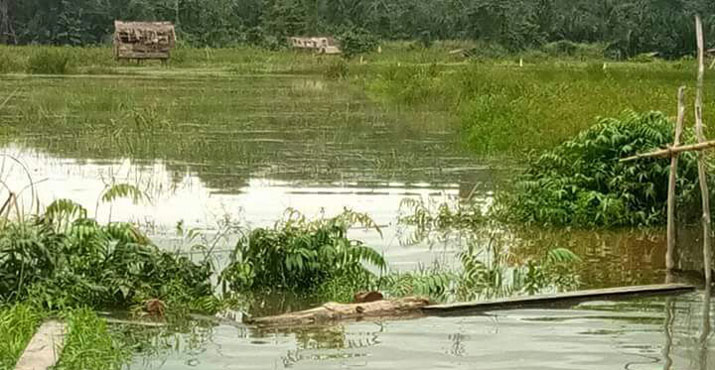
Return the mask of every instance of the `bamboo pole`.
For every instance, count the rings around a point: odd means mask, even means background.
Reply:
[[[705,161],[705,154],[701,151],[698,155],[698,169],[702,203],[703,209],[703,242],[704,268],[706,284],[706,289],[709,291],[712,277],[711,274],[712,267],[711,260],[711,224],[709,194],[707,179],[707,169]],[[699,142],[704,144],[705,140],[703,126],[703,97],[705,68],[704,55],[704,41],[702,21],[699,15],[696,18],[696,29],[698,52],[698,67],[697,90],[695,106],[696,134]]]
[[[664,149],[658,150],[650,153],[638,154],[630,157],[624,158],[619,160],[619,162],[628,162],[640,159],[649,158],[654,158],[663,157],[661,158],[671,157],[680,153],[690,151],[703,151],[715,147],[715,139],[710,141],[702,142],[697,144],[693,144],[680,146],[676,147],[671,147]]]
[[[668,271],[672,271],[675,267],[674,254],[676,239],[675,210],[676,206],[676,187],[678,163],[678,155],[674,154],[671,158],[671,165],[669,181],[667,216],[667,240],[666,267]],[[674,142],[673,146],[678,147],[680,143],[685,117],[685,108],[684,97],[685,87],[681,86],[678,92],[678,112],[676,124]]]

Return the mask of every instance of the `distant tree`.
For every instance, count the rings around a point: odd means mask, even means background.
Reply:
[[[195,45],[222,46],[241,42],[271,46],[285,42],[285,37],[295,35],[342,34],[351,30],[361,29],[382,39],[432,40],[437,39],[478,39],[495,43],[512,50],[528,48],[552,41],[601,42],[609,44],[611,50],[620,55],[629,56],[644,52],[657,51],[667,56],[675,57],[694,52],[692,15],[701,14],[706,24],[709,40],[715,39],[715,0],[390,0],[0,0],[0,42],[37,43],[82,45],[103,42],[112,32],[113,20],[167,20],[176,22],[178,31],[184,40]]]

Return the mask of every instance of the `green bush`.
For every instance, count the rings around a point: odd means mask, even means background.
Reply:
[[[29,58],[27,68],[27,72],[33,74],[65,74],[69,72],[70,58],[70,53],[62,48],[41,48],[31,54]]]
[[[661,113],[655,112],[640,114],[629,112],[620,119],[607,118],[599,120],[597,124],[572,139],[545,153],[531,162],[526,171],[518,180],[512,192],[503,192],[494,209],[495,214],[504,219],[528,223],[565,226],[648,226],[664,223],[665,217],[669,172],[669,161],[661,159],[644,159],[631,162],[621,163],[619,159],[638,153],[648,152],[669,145],[673,142],[673,124]],[[684,153],[681,157],[678,176],[678,201],[682,209],[699,209],[687,206],[697,201],[697,168],[694,153]]]
[[[379,41],[377,37],[364,29],[360,28],[353,28],[341,34],[338,38],[343,55],[347,58],[351,58],[357,55],[374,51],[379,46]]]
[[[11,301],[30,300],[38,306],[56,309],[85,306],[94,307],[126,307],[154,298],[161,299],[170,304],[190,304],[193,300],[214,295],[210,279],[213,270],[208,261],[196,263],[184,257],[161,250],[130,224],[116,223],[100,226],[96,221],[86,218],[86,212],[79,206],[69,201],[60,200],[49,206],[45,214],[30,221],[5,223],[0,230],[0,300]]]
[[[386,269],[386,263],[381,254],[359,241],[347,238],[347,231],[350,226],[358,224],[368,227],[375,226],[373,222],[364,215],[347,211],[334,218],[307,221],[303,216],[291,217],[270,229],[260,228],[252,231],[238,242],[230,257],[230,263],[221,274],[221,280],[226,288],[236,292],[244,292],[259,291],[263,293],[276,292],[290,292],[302,294],[315,293],[325,285],[336,279],[347,278],[342,280],[350,284],[343,287],[344,291],[367,288],[368,282],[376,276],[363,265],[368,263],[379,269]]]

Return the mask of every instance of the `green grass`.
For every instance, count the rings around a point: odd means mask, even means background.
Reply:
[[[603,62],[551,61],[538,64],[526,64],[522,69],[514,62],[502,65],[480,63],[451,67],[441,65],[417,66],[383,66],[365,77],[365,88],[374,98],[403,109],[441,111],[460,127],[462,139],[472,152],[484,156],[519,156],[534,150],[541,150],[553,147],[591,125],[596,117],[614,117],[627,110],[642,111],[658,110],[674,116],[677,88],[681,85],[693,86],[696,66],[691,62],[657,62],[645,64],[629,63],[607,63],[605,69]],[[715,118],[715,100],[706,99],[706,121]],[[706,88],[712,90],[715,86],[715,80],[708,78]],[[689,97],[692,104],[692,92]]]
[[[32,306],[25,304],[18,304],[8,307],[0,307],[0,370],[9,370],[14,368],[17,361],[41,322],[44,315]]]
[[[442,41],[427,49],[414,42],[393,42],[383,44],[381,51],[344,61],[339,57],[328,57],[290,50],[273,51],[252,47],[216,49],[200,48],[178,48],[169,67],[162,67],[159,63],[149,62],[141,66],[113,60],[110,47],[76,48],[55,48],[43,46],[0,46],[0,73],[23,73],[33,70],[31,61],[38,55],[65,55],[69,59],[65,73],[104,75],[95,81],[12,81],[12,86],[20,85],[29,103],[18,107],[12,116],[25,118],[17,125],[51,127],[64,122],[75,124],[106,125],[113,120],[121,125],[132,121],[131,112],[156,105],[160,114],[171,112],[170,122],[177,124],[202,122],[209,113],[213,120],[230,121],[242,113],[234,95],[241,94],[240,80],[220,91],[210,88],[210,78],[226,82],[257,75],[306,75],[316,79],[339,79],[351,86],[351,95],[362,95],[366,92],[375,101],[382,102],[393,111],[429,112],[432,119],[448,121],[460,129],[463,142],[474,153],[485,156],[519,156],[530,151],[547,149],[573,136],[590,125],[596,117],[614,117],[626,110],[643,111],[659,110],[674,116],[674,95],[680,85],[693,86],[695,64],[690,60],[675,61],[611,62],[601,57],[603,46],[556,43],[518,54],[492,52],[489,45],[462,42]],[[306,91],[287,91],[278,97],[269,88],[264,99],[279,103],[283,109],[301,110],[301,104],[319,99],[319,93]],[[715,100],[706,99],[706,121],[715,118]],[[467,59],[453,50],[470,50],[473,56]],[[133,143],[132,150],[152,151],[139,143]],[[141,84],[141,78],[146,78],[163,86]],[[205,87],[192,82],[199,78],[206,78]],[[715,87],[715,80],[706,79],[707,88]],[[181,90],[191,84],[200,91]],[[11,92],[0,86],[0,94]]]
[[[119,369],[130,358],[131,352],[125,345],[120,337],[108,329],[106,321],[98,317],[96,313],[88,309],[77,309],[63,315],[68,323],[68,333],[65,341],[65,345],[55,369],[62,370],[84,369],[82,370]]]

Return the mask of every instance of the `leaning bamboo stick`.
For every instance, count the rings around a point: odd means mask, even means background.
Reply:
[[[706,288],[710,289],[712,264],[711,263],[711,225],[710,210],[709,193],[707,181],[707,170],[705,160],[705,154],[701,151],[698,155],[698,169],[702,203],[703,209],[703,242],[704,268],[706,284]],[[706,142],[703,127],[703,97],[705,68],[704,55],[704,41],[702,21],[699,15],[696,18],[696,29],[698,52],[698,68],[697,89],[695,106],[696,134],[699,142],[702,143]]]
[[[703,142],[696,144],[692,144],[668,148],[659,150],[649,153],[638,154],[633,156],[621,159],[619,162],[628,162],[640,159],[649,158],[664,158],[671,157],[680,153],[690,151],[701,151],[715,147],[715,139],[710,141]]]
[[[0,104],[0,109],[4,108],[4,107],[14,96],[19,90],[19,88],[17,88],[1,103]]]
[[[675,211],[676,186],[678,163],[678,155],[674,154],[671,158],[671,165],[669,181],[667,216],[667,240],[666,267],[668,271],[672,271],[675,267],[674,254],[676,239]],[[678,114],[676,124],[674,142],[674,148],[679,146],[683,128],[685,116],[685,107],[684,98],[685,86],[679,88],[678,95]]]

